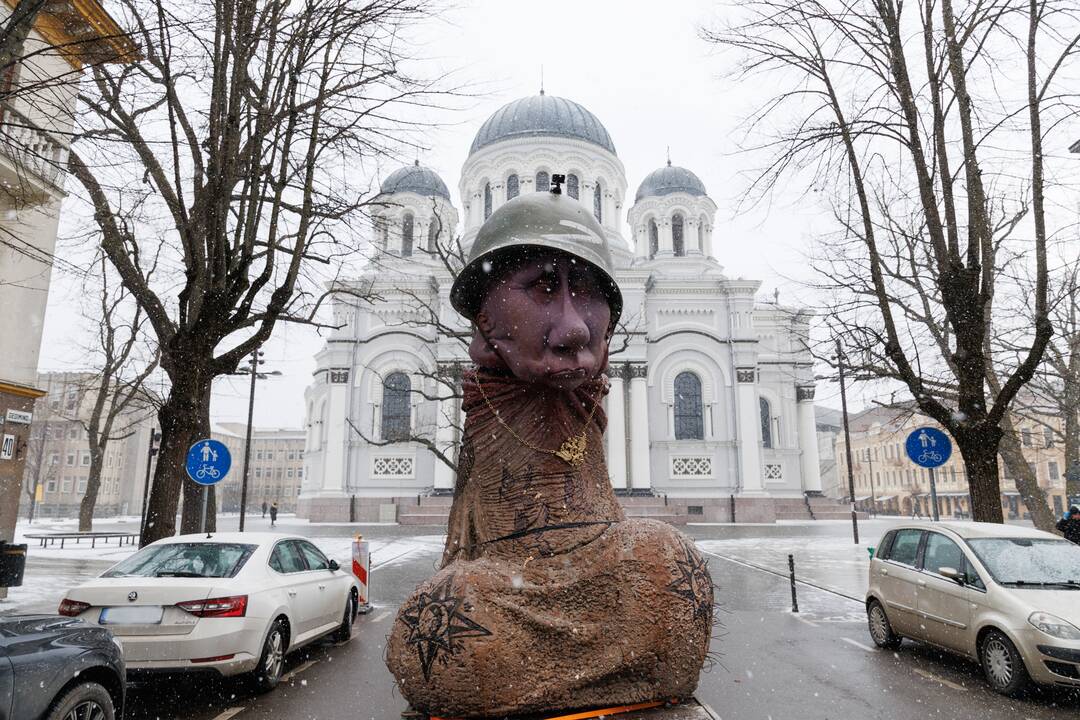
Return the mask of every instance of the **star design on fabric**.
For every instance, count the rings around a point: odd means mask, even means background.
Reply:
[[[684,541],[682,547],[684,554],[684,558],[675,560],[677,576],[667,585],[667,589],[691,602],[694,606],[695,616],[705,614],[710,611],[712,603],[712,583],[708,571],[706,563],[697,552]]]
[[[465,638],[487,636],[493,634],[464,614],[471,609],[462,599],[452,595],[451,586],[453,579],[452,575],[430,591],[420,593],[414,602],[403,611],[401,619],[409,629],[406,643],[415,646],[425,679],[430,679],[431,667],[437,660],[444,664],[460,649],[460,641]]]

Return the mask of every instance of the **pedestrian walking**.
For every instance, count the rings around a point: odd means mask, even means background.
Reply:
[[[275,525],[278,513],[278,507],[276,502],[273,502],[270,507],[269,510],[271,522],[271,527],[274,527]]]
[[[1072,505],[1055,527],[1061,532],[1066,539],[1076,544],[1080,544],[1080,506]]]
[[[261,507],[262,513],[262,517],[265,518],[267,513],[268,507],[268,503],[264,500],[262,503]]]

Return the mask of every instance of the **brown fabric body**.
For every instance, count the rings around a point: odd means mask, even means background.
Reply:
[[[443,716],[490,717],[630,703],[691,695],[708,649],[712,617],[712,587],[708,572],[692,541],[664,522],[625,518],[607,476],[602,439],[605,419],[599,407],[586,431],[586,460],[576,468],[556,456],[524,447],[499,422],[479,392],[476,374],[466,375],[463,408],[467,414],[456,490],[441,569],[402,605],[388,641],[386,661],[404,696],[415,709]],[[580,432],[594,406],[606,392],[606,382],[597,379],[570,393],[539,388],[503,375],[480,372],[484,391],[501,419],[531,445],[556,450],[565,439]]]

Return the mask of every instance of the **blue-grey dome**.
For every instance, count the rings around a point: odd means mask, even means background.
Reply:
[[[635,202],[640,201],[646,197],[661,196],[681,192],[697,196],[707,195],[705,187],[701,180],[690,170],[680,167],[671,165],[669,160],[668,165],[652,172],[643,180],[636,193]]]
[[[514,101],[504,106],[488,118],[477,133],[470,149],[472,153],[502,140],[534,136],[550,136],[574,138],[595,144],[615,154],[615,147],[606,129],[594,115],[582,106],[570,100],[541,93]]]
[[[384,194],[390,194],[398,192],[411,192],[423,196],[438,196],[450,201],[450,196],[447,186],[437,173],[430,169],[419,165],[419,160],[412,165],[400,168],[392,173],[382,182],[380,190]]]

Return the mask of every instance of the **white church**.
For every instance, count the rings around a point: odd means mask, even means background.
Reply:
[[[444,254],[432,250],[460,242],[466,253],[482,222],[505,201],[523,193],[548,191],[552,173],[566,175],[565,192],[590,208],[608,235],[625,304],[622,327],[612,342],[606,451],[610,480],[631,514],[657,516],[676,522],[697,521],[746,522],[810,516],[822,502],[815,423],[812,360],[807,345],[811,313],[758,297],[760,281],[728,277],[718,259],[728,238],[715,225],[716,206],[693,171],[669,164],[650,173],[630,195],[626,173],[607,130],[591,112],[576,102],[542,93],[506,104],[486,120],[476,134],[458,183],[459,207],[437,173],[416,163],[393,172],[380,184],[384,208],[375,223],[375,256],[352,283],[358,297],[339,295],[333,306],[334,326],[319,354],[313,382],[306,391],[306,451],[297,514],[315,520],[443,522],[455,484],[454,461],[463,419],[453,382],[467,366],[468,324],[451,308],[448,297],[452,279]]]

